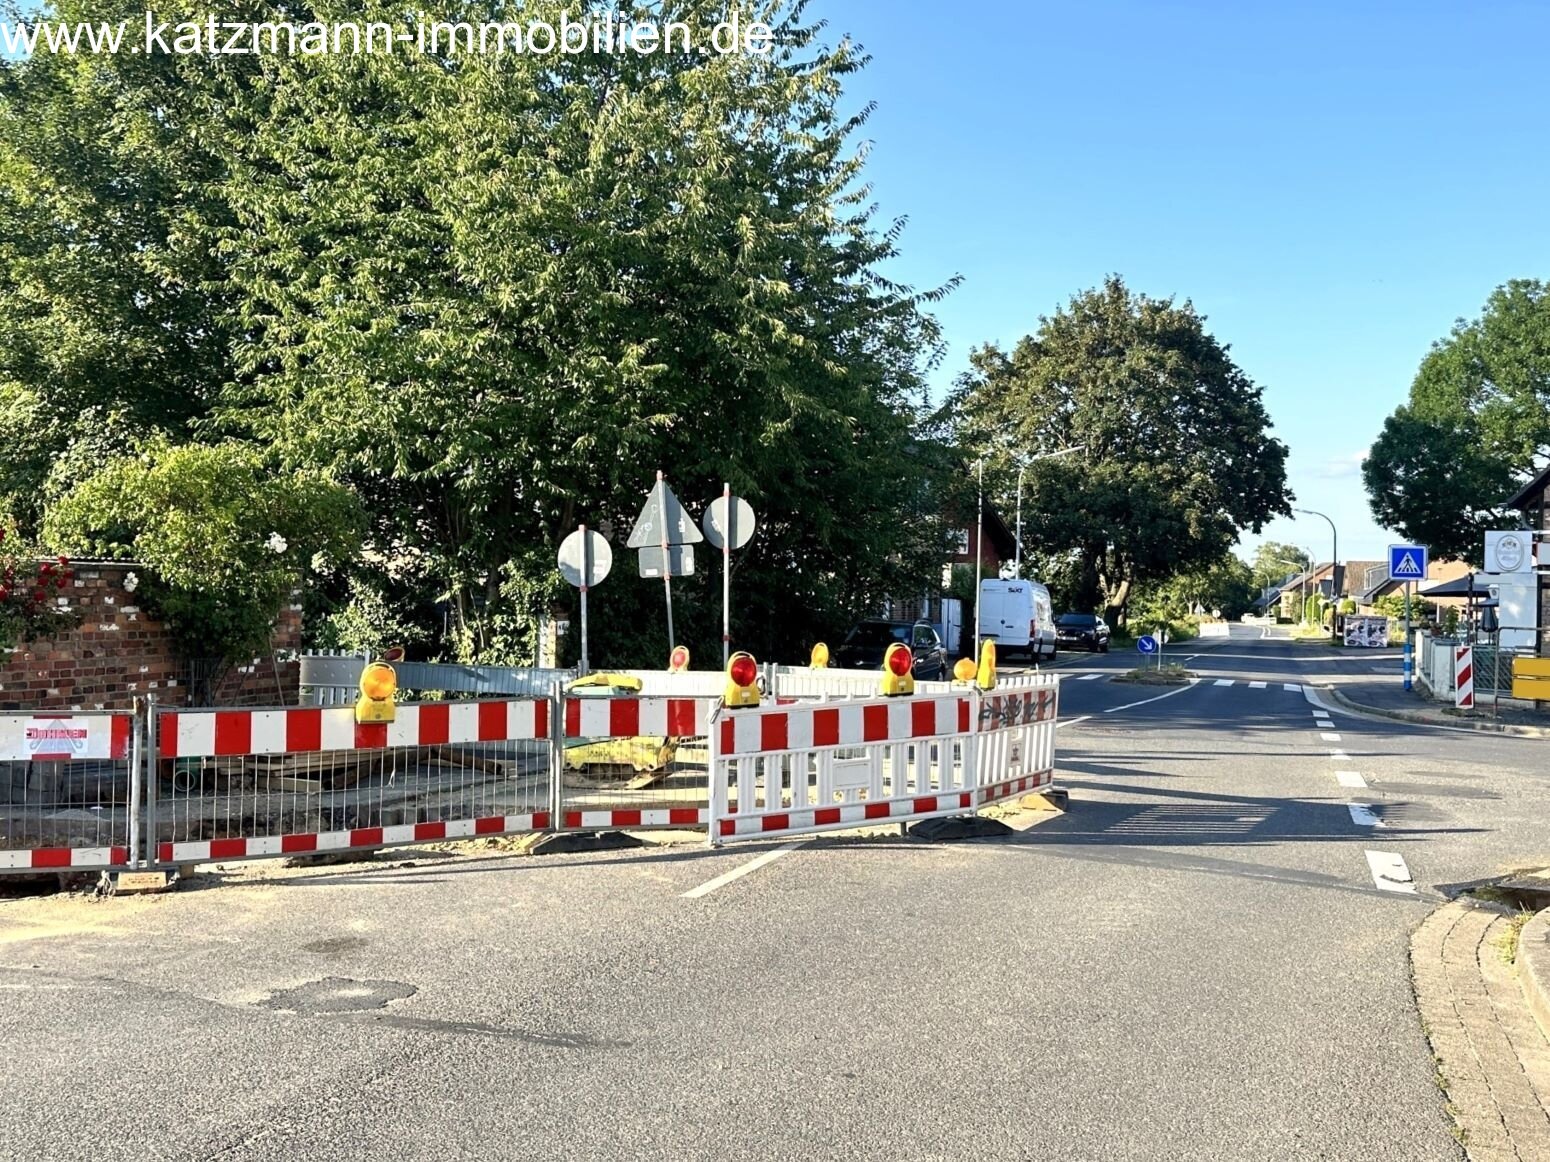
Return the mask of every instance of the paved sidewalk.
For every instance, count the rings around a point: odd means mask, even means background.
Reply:
[[[1340,678],[1326,688],[1335,700],[1350,708],[1397,720],[1530,737],[1550,738],[1550,714],[1538,713],[1521,705],[1503,705],[1497,717],[1488,705],[1470,714],[1454,710],[1431,698],[1418,688],[1407,694],[1399,678]]]
[[[1414,933],[1410,948],[1418,1009],[1438,1063],[1439,1081],[1469,1158],[1475,1162],[1529,1162],[1550,1157],[1550,1045],[1533,1016],[1506,951],[1514,924],[1506,910],[1463,898],[1436,910]]]

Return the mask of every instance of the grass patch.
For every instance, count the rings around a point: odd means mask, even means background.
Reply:
[[[1185,685],[1195,677],[1192,673],[1179,664],[1169,664],[1161,667],[1147,666],[1136,668],[1114,678],[1112,681],[1148,685]]]
[[[1535,913],[1528,910],[1521,910],[1509,920],[1506,931],[1498,942],[1498,949],[1504,962],[1509,965],[1515,965],[1519,948],[1522,929]]]

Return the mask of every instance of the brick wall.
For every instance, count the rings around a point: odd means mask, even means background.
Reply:
[[[195,700],[212,705],[246,706],[295,704],[299,681],[299,662],[293,659],[301,643],[301,607],[293,605],[279,612],[272,644],[272,655],[221,668],[182,657],[165,627],[145,612],[126,583],[130,574],[143,578],[145,567],[122,563],[75,562],[73,586],[63,591],[71,607],[81,615],[77,624],[55,639],[26,642],[0,653],[0,710],[127,709],[135,696],[153,692],[165,704],[185,705]]]

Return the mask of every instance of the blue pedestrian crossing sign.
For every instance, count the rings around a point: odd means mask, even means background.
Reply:
[[[1388,559],[1390,580],[1418,582],[1426,580],[1428,568],[1428,551],[1424,546],[1410,545],[1390,545]]]

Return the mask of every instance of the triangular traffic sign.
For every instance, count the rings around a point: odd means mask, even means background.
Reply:
[[[695,522],[691,520],[670,488],[664,481],[658,480],[653,487],[626,543],[628,548],[660,547],[664,540],[670,545],[681,545],[701,542],[704,538]]]

